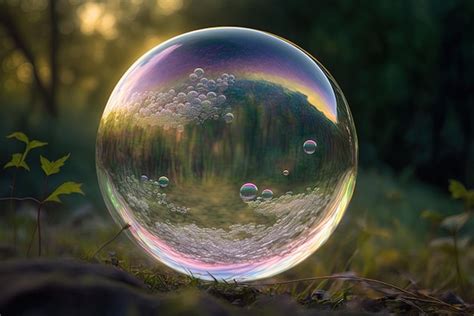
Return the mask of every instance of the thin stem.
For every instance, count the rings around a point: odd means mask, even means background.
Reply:
[[[42,248],[41,247],[41,223],[40,219],[41,211],[42,204],[38,204],[37,215],[37,223],[38,241],[38,256],[41,257]]]
[[[106,247],[110,244],[117,238],[118,238],[123,231],[128,230],[131,226],[131,225],[127,223],[114,235],[115,236],[106,242],[100,247],[96,251],[93,255],[92,257],[94,258],[95,257]]]
[[[20,201],[32,201],[36,203],[41,204],[42,202],[35,198],[31,197],[9,197],[5,198],[0,198],[0,201],[7,201],[11,200]]]
[[[42,249],[41,227],[41,210],[43,202],[38,205],[37,214],[37,222],[38,242],[38,256],[41,257]],[[48,181],[48,176],[46,176],[43,185],[43,189],[42,196],[44,200],[46,194]]]
[[[398,299],[400,300],[400,301],[405,303],[406,304],[407,304],[415,308],[423,315],[425,312],[422,308],[413,302],[412,302],[408,299],[404,299],[403,297]]]
[[[16,208],[14,207],[16,199],[12,199],[15,191],[16,185],[16,180],[18,168],[14,171],[11,188],[10,197],[11,201],[10,199],[11,210],[13,214],[13,241],[14,247],[16,250],[17,242],[17,233],[16,212]],[[26,143],[24,152],[22,154],[20,161],[22,162],[24,161],[29,150],[27,145]]]
[[[11,186],[10,195],[10,211],[12,215],[13,225],[13,244],[15,249],[16,249],[17,239],[17,233],[16,220],[15,201],[16,200],[12,199],[14,194],[16,184],[16,180],[17,170],[15,170],[13,174]]]
[[[9,197],[7,198],[0,198],[0,201],[31,201],[36,203],[39,205],[43,204],[44,203],[35,198],[31,197]],[[37,225],[35,225],[35,228],[31,239],[29,245],[27,252],[27,256],[29,255],[32,245],[34,239],[34,235],[36,234]]]
[[[457,280],[460,286],[462,291],[463,291],[463,283],[461,269],[459,259],[458,237],[458,235],[457,231],[454,231],[453,234],[454,249],[455,255],[454,254],[455,259],[455,263],[456,269]]]
[[[35,235],[36,235],[37,227],[36,223],[34,226],[34,230],[31,236],[30,242],[28,247],[26,255],[28,256],[26,257],[29,257],[30,251],[32,247]]]
[[[27,197],[25,198],[17,198],[15,199],[22,200],[31,200],[37,203],[38,204],[37,213],[37,221],[33,231],[32,235],[27,251],[26,255],[28,257],[33,244],[34,238],[37,232],[38,232],[38,255],[41,256],[41,223],[40,219],[41,217],[41,209],[45,201],[40,201],[34,198]],[[48,176],[46,176],[44,180],[43,187],[43,193],[42,191],[43,200],[47,190]],[[0,197],[0,201],[2,200]]]
[[[391,288],[396,290],[406,295],[405,299],[406,298],[415,300],[423,302],[432,303],[444,306],[452,310],[460,311],[461,309],[454,306],[429,295],[423,294],[426,299],[421,298],[415,293],[409,291],[395,285],[384,282],[379,280],[362,277],[349,276],[339,275],[332,275],[326,276],[304,278],[292,280],[269,283],[240,283],[244,285],[257,286],[269,286],[289,284],[294,283],[301,282],[305,282],[317,280],[329,280],[331,279],[358,282],[364,282],[381,285],[387,288]]]

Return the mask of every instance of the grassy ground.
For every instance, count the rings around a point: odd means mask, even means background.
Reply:
[[[447,193],[409,180],[373,170],[362,170],[359,175],[356,192],[344,219],[328,242],[317,252],[295,268],[272,278],[249,284],[206,282],[178,274],[158,263],[153,262],[122,234],[115,240],[94,256],[97,249],[116,234],[119,229],[108,216],[83,199],[79,207],[69,210],[61,208],[46,210],[43,246],[47,257],[71,257],[115,266],[144,281],[152,293],[177,293],[178,297],[198,296],[204,291],[232,305],[243,307],[258,305],[272,307],[271,299],[284,297],[295,304],[317,310],[334,310],[376,312],[385,311],[401,313],[410,312],[414,313],[439,311],[462,312],[466,307],[462,302],[472,302],[474,295],[474,276],[469,268],[474,261],[474,249],[464,237],[472,235],[472,226],[468,225],[459,231],[456,254],[449,242],[450,235],[438,225],[434,219],[426,215],[438,212],[444,216],[462,211],[462,203],[451,199]],[[17,204],[19,222],[18,229],[18,243],[15,250],[11,243],[12,233],[3,218],[0,224],[1,257],[5,258],[24,257],[30,242],[35,220],[35,209],[30,203]],[[28,257],[35,257],[37,249],[35,241]],[[297,282],[290,280],[308,278]]]

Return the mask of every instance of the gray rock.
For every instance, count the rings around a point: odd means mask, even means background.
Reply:
[[[235,315],[236,311],[221,301],[212,296],[197,290],[186,291],[163,295],[151,294],[142,282],[125,272],[112,266],[101,264],[93,264],[72,260],[60,260],[42,259],[40,260],[11,260],[0,264],[0,315],[66,315],[70,316],[81,315],[179,315],[183,314],[192,315]]]
[[[91,264],[70,260],[14,260],[0,264],[0,314],[5,315],[124,315],[137,314],[141,315],[156,314],[160,305],[159,300],[146,293],[144,284],[126,273],[110,266]]]

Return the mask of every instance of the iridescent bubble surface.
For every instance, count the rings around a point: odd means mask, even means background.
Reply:
[[[269,189],[265,189],[264,191],[263,189],[261,196],[263,200],[268,200],[272,199],[273,195],[273,191]]]
[[[304,152],[308,154],[312,154],[315,153],[317,147],[317,143],[313,140],[308,140],[304,142],[303,146]]]
[[[240,189],[240,196],[243,201],[250,201],[255,199],[257,195],[258,189],[256,185],[252,183],[247,183],[243,185],[242,185]]]
[[[353,193],[357,164],[357,139],[350,112],[342,92],[332,77],[319,62],[291,43],[268,33],[242,28],[213,28],[188,33],[174,38],[152,49],[131,66],[114,89],[102,116],[97,138],[97,169],[100,188],[110,212],[119,224],[130,223],[130,237],[152,257],[177,270],[203,279],[252,280],[271,276],[290,268],[308,257],[327,240],[341,219]],[[306,140],[317,140],[317,154],[309,155],[301,148]]]
[[[234,117],[232,113],[226,113],[224,116],[224,118],[226,122],[227,123],[231,123],[233,121]]]
[[[163,187],[167,187],[169,183],[169,179],[165,176],[161,176],[158,180],[158,182],[159,186]]]

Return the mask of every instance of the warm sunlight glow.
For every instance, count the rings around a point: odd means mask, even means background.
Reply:
[[[183,7],[183,0],[157,0],[157,4],[159,8],[161,13],[165,15],[169,15],[174,13],[179,10]]]
[[[30,63],[26,62],[22,64],[17,68],[17,76],[20,81],[24,83],[30,83],[32,80],[32,67]]]
[[[77,11],[77,14],[79,18],[81,32],[87,35],[90,35],[96,32],[100,34],[107,39],[112,39],[116,38],[117,34],[116,24],[116,20],[115,16],[111,13],[106,11],[106,8],[104,4],[101,4],[92,2],[88,2],[80,6]]]

